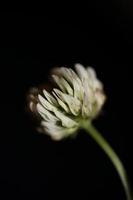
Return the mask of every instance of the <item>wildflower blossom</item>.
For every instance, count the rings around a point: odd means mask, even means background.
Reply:
[[[81,127],[81,123],[86,120],[90,121],[97,116],[101,109],[105,101],[105,95],[103,91],[103,86],[101,82],[97,79],[96,74],[93,68],[89,67],[85,68],[80,64],[76,64],[75,67],[76,72],[70,68],[61,67],[54,70],[54,74],[52,76],[54,81],[59,88],[54,88],[50,94],[46,89],[42,89],[43,95],[39,94],[36,97],[36,101],[33,101],[33,98],[31,99],[30,104],[30,109],[36,111],[41,117],[41,121],[40,123],[42,131],[50,135],[53,139],[58,140],[73,134]]]
[[[73,135],[77,132],[78,129],[82,127],[96,142],[100,146],[110,159],[116,169],[118,173],[124,188],[128,200],[133,200],[132,196],[132,192],[129,185],[127,176],[126,171],[121,161],[113,149],[96,128],[92,125],[91,121],[99,114],[104,103],[106,98],[103,90],[103,86],[101,82],[97,79],[96,74],[93,68],[89,67],[85,68],[80,64],[75,64],[75,71],[70,68],[61,67],[54,70],[53,78],[58,87],[53,89],[50,93],[45,89],[42,90],[43,95],[35,89],[31,92],[30,97],[30,101],[29,106],[32,112],[35,112],[40,118],[40,128],[41,132],[46,133],[54,140],[59,140],[68,136]]]

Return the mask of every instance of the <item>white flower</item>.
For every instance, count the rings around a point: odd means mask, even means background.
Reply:
[[[41,117],[41,121],[40,125],[43,132],[46,133],[56,140],[59,140],[70,135],[72,135],[80,128],[83,121],[90,121],[97,116],[101,109],[104,103],[106,98],[103,90],[103,86],[101,82],[97,79],[95,71],[90,67],[85,68],[80,64],[75,64],[75,68],[76,72],[69,68],[62,67],[54,70],[55,74],[52,76],[54,80],[58,87],[53,89],[51,93],[43,89],[43,95],[39,94],[33,98],[33,94],[30,103],[30,109],[37,112]]]

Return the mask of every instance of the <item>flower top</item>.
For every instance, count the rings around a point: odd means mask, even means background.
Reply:
[[[70,68],[60,67],[62,68],[56,68],[52,76],[54,80],[58,87],[53,89],[51,93],[43,89],[43,95],[39,94],[35,97],[31,99],[29,104],[31,111],[36,111],[41,117],[41,122],[40,124],[42,132],[46,133],[51,136],[55,140],[59,140],[63,138],[73,134],[81,127],[81,123],[86,120],[90,121],[96,117],[99,113],[104,103],[106,98],[103,90],[103,86],[101,82],[97,79],[95,71],[90,67],[85,68],[80,64],[75,64],[75,68],[76,72]]]

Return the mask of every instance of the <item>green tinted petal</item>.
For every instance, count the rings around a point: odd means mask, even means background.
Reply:
[[[61,78],[56,75],[52,75],[53,78],[56,83],[63,92],[65,92],[65,90],[64,86],[61,82]]]
[[[68,113],[69,113],[69,110],[67,106],[56,94],[57,93],[52,92],[54,96],[55,96],[57,100],[59,105]]]
[[[54,89],[54,91],[60,99],[68,105],[70,110],[73,115],[78,115],[80,111],[81,107],[81,102],[77,99],[67,94],[65,94],[59,90],[58,89]]]
[[[87,67],[87,71],[88,75],[91,80],[95,80],[97,77],[95,70],[91,67],[89,67],[91,66]]]
[[[82,101],[83,97],[83,89],[81,81],[75,72],[71,69],[69,69],[72,75],[72,78],[74,90],[74,97]]]
[[[47,121],[51,121],[55,123],[60,120],[46,109],[39,103],[37,105],[37,109],[39,113],[42,117],[43,119]]]
[[[74,97],[79,99],[82,100],[83,96],[83,91],[82,84],[79,78],[75,72],[70,68],[69,69],[67,68],[61,68],[62,74],[68,82],[72,85],[74,92]]]
[[[87,67],[87,71],[90,82],[90,83],[94,89],[94,90],[97,89],[101,89],[102,90],[103,89],[103,85],[101,81],[97,79],[97,78],[95,70],[91,67]]]
[[[73,96],[73,90],[67,81],[63,78],[61,78],[61,83],[64,87],[67,93]]]
[[[90,116],[92,109],[92,104],[94,101],[94,91],[92,90],[92,86],[91,88],[89,82],[90,84],[90,82],[87,71],[86,70],[81,64],[77,64],[76,63],[75,68],[82,82],[84,90],[84,95],[82,109],[82,115],[83,117],[87,117]]]
[[[68,94],[73,95],[73,90],[67,81],[62,77],[61,78],[55,75],[52,76],[54,80],[59,87],[63,92],[67,92]]]
[[[75,132],[77,128],[73,127],[74,128],[65,128],[51,123],[42,121],[41,125],[45,128],[44,129],[49,136],[53,139],[56,140],[60,140],[66,137]]]
[[[43,93],[46,99],[52,104],[56,106],[58,105],[58,104],[55,98],[48,92],[44,89],[43,88]]]
[[[66,115],[61,112],[57,110],[53,113],[55,113],[56,117],[60,119],[62,123],[62,126],[69,128],[74,127],[78,125],[79,124],[75,122],[75,121],[68,117]]]
[[[44,98],[40,95],[38,95],[38,98],[40,102],[44,107],[45,108],[48,110],[53,112],[57,110],[57,108],[51,104]]]

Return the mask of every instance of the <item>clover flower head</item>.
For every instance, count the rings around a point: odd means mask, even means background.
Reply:
[[[36,112],[40,117],[40,125],[42,132],[46,133],[51,136],[51,138],[55,140],[59,140],[75,133],[82,125],[83,121],[92,121],[99,113],[104,103],[106,98],[103,89],[103,84],[97,79],[96,74],[93,68],[91,67],[84,68],[81,64],[75,64],[75,71],[70,68],[63,67],[53,70],[54,74],[52,76],[54,81],[58,87],[53,89],[51,93],[50,93],[45,89],[42,90],[43,95],[39,94],[30,99],[30,103],[29,104],[31,111]]]

